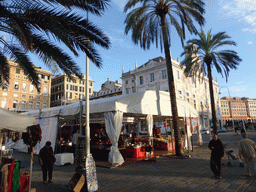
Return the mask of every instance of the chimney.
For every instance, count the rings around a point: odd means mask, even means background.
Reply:
[[[137,69],[137,61],[135,64],[135,69]]]
[[[117,81],[116,79],[116,83],[119,83],[118,79]]]
[[[107,78],[107,81],[109,81],[109,78]]]
[[[124,73],[124,67],[122,65],[122,73]]]

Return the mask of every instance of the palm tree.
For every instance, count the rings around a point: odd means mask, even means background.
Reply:
[[[215,135],[217,132],[217,124],[214,97],[212,79],[212,67],[215,67],[218,73],[220,73],[223,77],[223,71],[227,80],[230,69],[236,69],[240,61],[242,61],[235,51],[229,50],[217,50],[223,46],[232,45],[236,46],[236,43],[230,39],[230,35],[229,37],[225,32],[220,32],[216,34],[211,34],[211,29],[206,35],[203,30],[198,34],[199,38],[198,39],[194,39],[187,41],[188,45],[184,47],[184,50],[181,55],[184,56],[185,54],[185,59],[181,63],[181,65],[185,66],[185,74],[195,76],[203,74],[203,75],[207,74],[209,81],[209,87],[212,113],[213,131]]]
[[[166,59],[166,63],[168,76],[168,80],[170,96],[172,112],[174,133],[175,137],[175,151],[178,156],[182,155],[181,144],[181,138],[180,131],[178,127],[178,113],[177,108],[175,88],[173,74],[171,57],[170,52],[170,28],[172,24],[174,26],[180,38],[183,46],[183,41],[185,38],[185,26],[189,31],[191,33],[198,33],[194,25],[192,18],[201,26],[203,25],[205,20],[202,15],[204,12],[204,3],[200,0],[129,0],[124,9],[126,13],[129,9],[133,9],[128,13],[125,23],[125,32],[127,35],[130,30],[132,31],[132,39],[135,44],[138,44],[140,41],[140,46],[144,49],[149,49],[151,44],[152,43],[156,43],[156,48],[160,44],[162,51],[162,45],[164,45],[164,50]]]
[[[0,0],[0,31],[3,32],[5,36],[9,36],[12,41],[4,41],[4,37],[0,37],[0,44],[5,48],[5,52],[0,52],[0,85],[4,81],[9,81],[9,70],[7,56],[15,60],[28,76],[29,80],[39,89],[39,80],[28,54],[33,53],[37,55],[48,67],[57,66],[70,76],[72,73],[81,78],[80,68],[67,53],[63,51],[61,47],[64,44],[75,56],[79,56],[78,51],[81,51],[87,54],[87,55],[96,66],[100,67],[103,65],[100,57],[93,45],[88,43],[89,41],[100,46],[108,49],[110,45],[109,39],[105,36],[103,32],[85,18],[72,12],[72,8],[80,8],[91,12],[97,15],[101,15],[107,5],[109,0],[89,0],[85,1],[75,0],[6,0]],[[56,40],[62,44],[62,45],[55,45]]]

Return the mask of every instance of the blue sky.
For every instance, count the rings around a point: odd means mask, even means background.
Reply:
[[[224,88],[221,88],[221,96],[228,96],[228,86],[231,96],[256,98],[256,84],[254,83],[256,79],[255,57],[256,43],[256,1],[248,0],[205,0],[206,7],[206,12],[204,16],[206,20],[206,25],[202,28],[206,31],[212,29],[212,33],[216,33],[224,31],[237,43],[237,47],[225,47],[225,49],[231,49],[237,51],[238,54],[243,60],[238,67],[238,69],[230,71],[228,81],[226,84],[226,78],[224,78],[214,70],[213,71],[214,80],[216,77],[220,87],[225,86]],[[108,78],[113,81],[118,80],[121,82],[122,70],[123,66],[125,72],[135,69],[135,63],[136,61],[139,67],[150,59],[160,56],[164,56],[160,49],[156,49],[153,43],[150,50],[144,50],[132,42],[130,35],[124,35],[124,22],[126,15],[123,11],[123,8],[127,0],[112,0],[109,7],[101,18],[89,14],[89,19],[106,33],[111,42],[111,48],[106,50],[96,46],[103,60],[103,65],[102,69],[95,67],[91,61],[90,66],[89,74],[94,82],[94,90],[99,91],[102,83],[104,83]],[[182,51],[180,40],[173,28],[171,31],[171,54],[174,59],[180,58],[180,55]],[[82,53],[78,58],[73,57],[80,67],[82,72],[85,73],[85,59],[86,55]],[[31,58],[35,64],[45,69],[48,69],[43,63],[34,56]],[[194,37],[187,33],[187,40]],[[86,13],[82,14],[86,17]]]

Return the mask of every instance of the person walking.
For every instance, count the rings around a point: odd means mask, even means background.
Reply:
[[[80,135],[80,130],[77,130],[75,134],[73,135],[72,144],[72,149],[74,156],[75,160],[76,158],[75,159],[76,154],[76,148],[78,144],[78,137],[82,135]]]
[[[246,170],[246,176],[252,176],[253,173],[255,176],[255,164],[256,150],[256,146],[253,140],[247,138],[247,136],[246,132],[242,132],[241,130],[241,134],[242,138],[239,142],[238,145],[238,150],[240,159],[243,158],[245,170]]]
[[[224,155],[224,147],[222,143],[218,138],[217,134],[214,134],[213,137],[213,139],[209,142],[208,147],[211,151],[211,155],[210,164],[211,169],[214,174],[215,177],[221,179],[222,177],[222,167],[221,160]]]
[[[51,142],[49,141],[47,141],[44,147],[40,150],[39,155],[39,164],[41,165],[43,174],[43,184],[46,184],[47,178],[47,171],[48,173],[48,178],[49,183],[53,183],[52,178],[53,168],[53,164],[54,164],[56,160],[54,156],[53,150],[51,146]]]

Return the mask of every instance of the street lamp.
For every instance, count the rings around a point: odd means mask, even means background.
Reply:
[[[231,100],[230,101],[230,110],[231,114],[232,124],[233,132],[234,130],[234,124],[233,113],[232,109]],[[221,90],[223,88],[227,88],[229,96],[231,99],[229,88],[225,86],[223,86],[218,90]],[[221,94],[221,92],[218,93]]]

